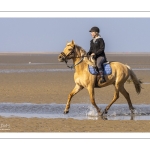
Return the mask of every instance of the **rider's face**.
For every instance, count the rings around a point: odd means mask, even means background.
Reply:
[[[95,38],[97,34],[95,33],[97,32],[91,32],[91,36],[94,38]]]

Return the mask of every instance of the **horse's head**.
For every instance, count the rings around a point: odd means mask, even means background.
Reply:
[[[75,43],[72,39],[72,42],[67,43],[65,49],[64,47],[63,53],[62,51],[58,57],[58,60],[61,62],[67,61],[69,59],[73,58],[74,56]]]
[[[58,60],[61,62],[65,62],[63,61],[67,62],[68,58],[69,59],[80,57],[86,54],[86,50],[85,52],[80,46],[75,45],[75,42],[72,40],[71,42],[67,43],[65,49],[64,47],[63,53],[62,51],[58,57]]]

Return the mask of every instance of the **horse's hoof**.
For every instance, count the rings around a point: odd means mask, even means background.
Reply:
[[[136,112],[135,108],[131,108],[133,109],[129,109],[131,110],[131,114],[135,114],[136,113],[135,110]]]
[[[64,113],[65,114],[69,113],[69,110],[65,110]]]
[[[108,112],[105,108],[103,112],[102,111],[102,116],[108,113]]]
[[[98,116],[102,116],[102,112],[98,112]]]
[[[102,120],[108,120],[107,116],[103,115],[102,117],[101,115]]]

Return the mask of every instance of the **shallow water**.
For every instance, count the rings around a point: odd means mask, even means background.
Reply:
[[[0,63],[0,71],[1,75],[2,73],[6,74],[15,73],[29,73],[46,72],[67,72],[74,71],[74,69],[72,69],[72,70],[67,67],[65,63],[57,62],[58,61],[50,62],[42,62],[42,63],[37,60],[37,62],[33,61],[32,60],[31,58],[29,62],[26,60],[27,63],[9,63],[11,62],[5,63]],[[132,70],[138,71],[142,72],[141,71],[145,72],[146,71],[150,71],[149,63],[148,65],[147,63],[142,65],[143,64],[136,64],[136,66],[133,62],[131,69],[132,67]],[[69,61],[68,64],[70,67],[72,64],[72,62]],[[22,60],[22,57],[21,58]]]
[[[0,66],[25,66],[38,65],[65,65],[62,63],[34,63],[31,62],[27,63],[0,63]]]
[[[60,72],[73,71],[70,69],[0,69],[0,73],[27,73],[40,72]]]
[[[52,68],[54,69],[50,68],[52,69],[48,68],[50,69],[0,69],[0,73],[26,73],[41,72],[63,72],[74,71],[74,69],[70,69],[68,68],[64,69],[66,68],[60,69],[62,68]],[[150,68],[134,68],[131,70],[142,71],[150,71]],[[27,65],[30,66],[32,65]],[[38,65],[37,63],[36,65]]]
[[[22,103],[0,103],[0,116],[7,117],[17,117],[34,118],[32,117],[41,118],[71,118],[81,120],[86,120],[90,119],[94,120],[101,119],[98,115],[94,107],[90,104],[71,104],[70,112],[67,114],[63,114],[64,108],[65,108],[65,104],[54,104],[56,103],[48,104],[42,104]],[[134,105],[135,109],[135,114],[133,115],[132,116],[129,110],[128,105],[124,104],[114,104],[110,109],[107,115],[105,115],[105,119],[110,120],[150,120],[150,105]],[[106,104],[100,104],[98,105],[103,111],[106,106]]]
[[[143,71],[150,71],[150,68],[134,68],[131,70]]]

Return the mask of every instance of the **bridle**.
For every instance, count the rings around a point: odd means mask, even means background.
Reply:
[[[76,47],[75,44],[74,46],[70,53],[66,55],[64,52],[61,52],[61,54],[64,58],[65,64],[66,62],[67,67],[72,69],[77,65],[81,63],[83,61],[84,57],[88,57],[87,56],[83,56],[85,55],[78,57],[80,56],[76,57],[75,56],[72,58],[81,58],[79,62],[76,64],[74,64],[70,66],[67,64],[68,60],[67,60],[70,55],[74,53],[75,55],[74,51]]]

